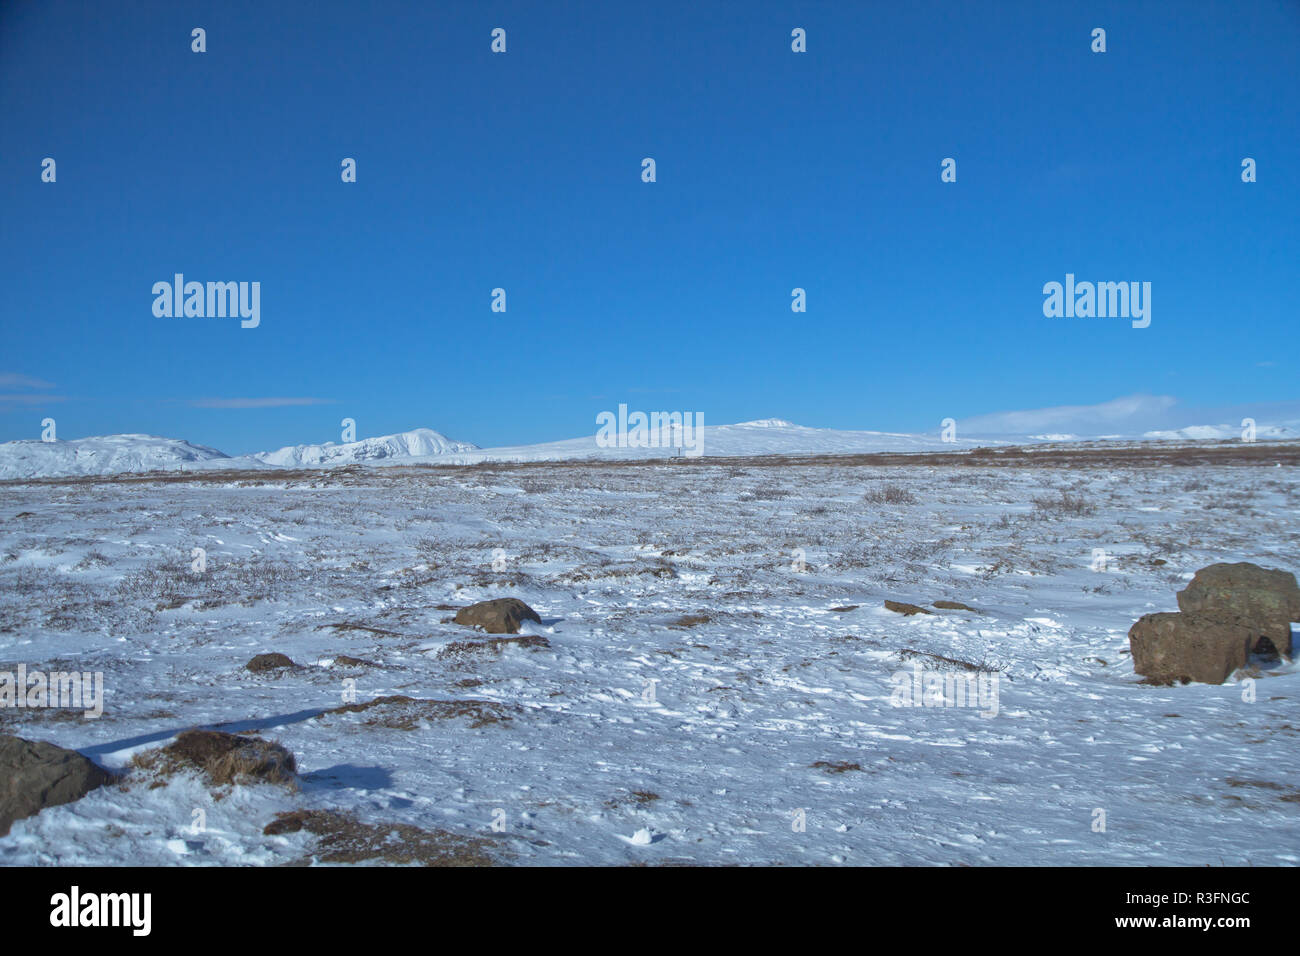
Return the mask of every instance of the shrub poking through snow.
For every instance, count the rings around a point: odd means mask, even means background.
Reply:
[[[437,658],[454,661],[494,657],[507,648],[514,646],[535,650],[542,650],[550,648],[550,643],[545,637],[538,635],[519,635],[521,636],[491,638],[477,641],[452,641],[442,647],[438,653]]]
[[[363,703],[345,705],[325,712],[322,716],[367,713],[366,725],[405,730],[412,730],[435,721],[459,718],[469,718],[471,728],[509,722],[511,708],[495,701],[474,699],[456,700],[417,699],[402,695],[388,695]]]
[[[1094,514],[1096,510],[1095,506],[1080,495],[1072,495],[1063,489],[1057,497],[1044,496],[1033,499],[1033,503],[1039,511],[1048,514],[1076,517],[1086,517]]]
[[[898,485],[888,484],[872,489],[864,494],[863,501],[869,504],[914,504],[918,499],[907,489]]]

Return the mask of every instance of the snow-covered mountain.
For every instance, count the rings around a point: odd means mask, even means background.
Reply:
[[[458,464],[599,459],[618,460],[691,456],[697,446],[693,433],[688,441],[664,441],[660,447],[626,447],[598,443],[596,431],[582,437],[531,445],[481,448],[471,443],[451,440],[429,428],[419,429],[347,443],[302,444],[235,458],[214,449],[181,440],[134,434],[106,436],[54,442],[24,441],[0,443],[0,479],[93,475],[162,470],[302,468],[354,465]],[[1197,426],[1133,435],[1090,436],[1065,433],[975,435],[958,430],[958,441],[944,443],[938,435],[828,429],[803,426],[780,419],[764,419],[728,425],[704,426],[698,446],[705,457],[742,457],[784,455],[834,455],[879,452],[957,452],[997,445],[1108,441],[1192,441],[1241,439],[1242,428],[1229,425]],[[1300,421],[1256,425],[1257,440],[1300,439]]]
[[[1226,440],[1241,439],[1244,429],[1239,425],[1222,424],[1190,426],[1177,429],[1149,431],[1144,433],[1142,437],[1151,440]],[[1276,440],[1300,438],[1300,422],[1283,422],[1275,424],[1260,424],[1256,426],[1255,440],[1271,439]]]
[[[199,467],[202,463],[229,459],[227,455],[215,449],[181,440],[140,434],[122,434],[61,441],[22,440],[0,444],[0,479],[129,473]]]
[[[955,442],[943,442],[937,433],[933,435],[826,429],[803,426],[779,419],[765,419],[729,425],[702,426],[699,446],[705,457],[743,457],[777,455],[827,455],[878,452],[943,451],[967,450],[981,444],[1006,444],[1005,440],[985,443],[966,438]],[[601,447],[594,432],[583,437],[533,445],[485,448],[470,453],[442,456],[441,463],[469,464],[490,461],[538,461],[584,459],[636,459],[690,456],[697,436],[690,434],[681,451],[673,447]],[[678,444],[675,437],[661,445]]]
[[[419,428],[405,432],[347,443],[301,444],[250,456],[255,460],[271,466],[288,468],[328,466],[439,457],[455,453],[467,453],[477,451],[479,446],[466,442],[454,441],[431,429]]]

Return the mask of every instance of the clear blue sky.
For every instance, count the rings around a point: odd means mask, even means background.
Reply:
[[[38,437],[43,416],[57,418],[60,438],[133,431],[185,438],[235,453],[338,438],[341,418],[356,418],[359,437],[425,426],[485,446],[589,435],[604,408],[700,411],[711,424],[774,416],[822,427],[938,431],[940,419],[1159,393],[1191,407],[1294,400],[1300,235],[1300,3],[1290,0],[1077,3],[459,2],[79,2],[4,0],[0,4],[0,396],[0,440]],[[1070,272],[1082,279],[1152,282],[1152,326],[1137,331],[1122,319],[1045,319],[1041,286]],[[152,284],[179,271],[189,279],[261,281],[261,327],[245,331],[234,319],[154,318]],[[358,183],[340,182],[342,158],[357,158]],[[957,184],[940,183],[942,158],[957,159]],[[808,313],[790,312],[793,287],[807,289]],[[1258,183],[1241,183],[1240,161],[1257,159]],[[507,289],[508,312],[490,312],[492,288]],[[507,29],[507,53],[490,52],[492,28]],[[1107,53],[1090,52],[1092,28],[1107,29]],[[207,30],[207,53],[191,53],[191,28]],[[790,51],[792,28],[807,30],[808,53]],[[45,156],[57,160],[57,183],[39,181]],[[645,156],[657,160],[657,183],[640,181]],[[270,406],[255,400],[288,398],[329,404]]]

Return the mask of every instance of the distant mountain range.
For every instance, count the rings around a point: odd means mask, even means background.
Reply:
[[[420,458],[478,451],[478,446],[471,443],[450,440],[432,429],[420,428],[410,431],[348,443],[305,444],[285,447],[276,451],[260,453],[250,456],[264,464],[276,467],[293,468],[381,462],[386,460]]]
[[[0,480],[174,470],[253,469],[333,467],[358,464],[385,465],[429,463],[462,464],[497,461],[508,462],[614,459],[618,460],[672,457],[690,452],[675,447],[602,447],[594,435],[540,444],[482,449],[471,443],[451,440],[430,428],[419,429],[347,443],[302,444],[236,458],[215,449],[182,440],[135,434],[113,435],[52,442],[29,440],[0,443]],[[702,454],[709,457],[744,457],[774,455],[828,455],[879,452],[954,452],[995,445],[1094,440],[1198,441],[1241,438],[1241,427],[1226,425],[1197,426],[1133,435],[1084,436],[1054,433],[1031,435],[964,436],[955,442],[944,442],[936,435],[840,430],[806,427],[776,418],[726,425],[702,428]],[[1300,439],[1300,421],[1257,426],[1256,437],[1261,440]]]

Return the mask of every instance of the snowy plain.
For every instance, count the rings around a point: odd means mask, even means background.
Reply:
[[[1125,634],[1139,614],[1176,608],[1174,595],[1200,566],[1239,559],[1300,572],[1300,483],[1291,457],[1234,464],[1082,462],[1072,467],[957,453],[883,465],[848,460],[598,463],[217,472],[0,483],[0,665],[104,672],[108,702],[97,721],[61,711],[0,711],[0,730],[76,748],[113,769],[195,725],[260,733],[292,749],[303,777],[297,792],[273,785],[214,788],[193,777],[135,778],[17,823],[0,842],[0,864],[272,864],[312,858],[311,834],[263,835],[278,811],[337,808],[376,824],[401,824],[484,837],[502,864],[1295,864],[1300,861],[1299,675],[1289,662],[1260,671],[1253,702],[1240,678],[1221,686],[1148,687],[1132,671]],[[997,674],[997,716],[973,707],[894,707],[893,676],[920,663],[930,670]],[[544,620],[524,628],[550,646],[498,645],[448,619],[463,604],[507,595],[524,599]],[[383,695],[474,702],[488,720],[417,714],[413,724],[375,722],[375,711],[318,716],[342,702],[351,680],[361,703]],[[300,667],[259,676],[243,669],[255,653],[287,653]],[[886,598],[928,606],[933,613],[904,616],[883,608]],[[191,571],[192,548],[206,549],[206,572]],[[972,611],[933,608],[939,599],[966,603]],[[338,664],[344,654],[375,666]]]

